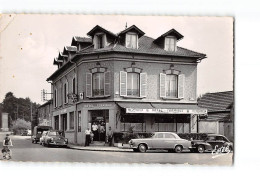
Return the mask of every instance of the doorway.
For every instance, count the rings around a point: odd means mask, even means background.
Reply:
[[[105,141],[106,137],[106,128],[108,124],[109,112],[108,110],[94,110],[92,111],[91,112],[91,120],[92,118],[91,125],[91,130],[93,133],[94,134],[93,141]]]
[[[61,127],[62,129],[60,130],[65,131],[67,130],[67,114],[62,114],[61,117]]]

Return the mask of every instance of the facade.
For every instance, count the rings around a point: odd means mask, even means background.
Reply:
[[[9,131],[9,122],[8,113],[1,112],[0,117],[0,131]]]
[[[137,132],[171,131],[179,133],[194,132],[198,131],[197,123],[199,114],[206,114],[208,110],[197,107],[197,65],[206,55],[177,46],[177,42],[183,38],[181,34],[173,29],[163,34],[156,39],[144,36],[144,32],[134,25],[116,34],[113,33],[97,25],[91,30],[87,34],[90,38],[78,37],[73,37],[72,42],[72,46],[64,47],[63,53],[59,53],[58,57],[54,59],[54,64],[59,68],[46,80],[52,84],[53,104],[52,125],[55,129],[64,130],[67,137],[71,143],[83,144],[85,139],[84,132],[87,128],[99,130],[94,132],[94,141],[105,141],[105,137],[109,127],[115,132],[129,131],[130,128]]]
[[[39,125],[47,126],[51,126],[52,124],[52,115],[53,107],[52,100],[50,100],[38,107],[38,112],[37,116],[38,114]]]
[[[233,91],[224,91],[226,92],[207,93],[201,97],[198,101],[198,106],[202,108],[206,108],[208,110],[208,114],[207,118],[203,119],[200,120],[198,126],[199,124],[199,132],[204,133],[214,133],[221,134],[225,136],[230,140],[233,141],[234,139],[234,95]]]

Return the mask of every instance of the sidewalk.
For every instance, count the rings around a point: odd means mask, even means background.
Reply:
[[[69,144],[68,147],[69,148],[77,150],[95,151],[101,151],[116,152],[133,152],[133,149],[130,149],[129,146],[116,147],[112,146],[111,147],[109,146],[89,146],[83,147],[85,146],[79,146],[71,144]]]

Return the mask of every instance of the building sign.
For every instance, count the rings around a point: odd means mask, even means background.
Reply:
[[[86,104],[88,105],[84,105],[84,107],[89,108],[99,108],[106,107],[110,107],[113,105],[111,104]]]
[[[207,109],[156,109],[158,108],[152,109],[146,109],[130,108],[126,108],[126,113],[138,113],[155,114],[207,114]]]

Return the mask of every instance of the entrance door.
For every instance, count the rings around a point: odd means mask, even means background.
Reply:
[[[91,111],[92,122],[91,123],[91,129],[94,135],[93,141],[105,141],[106,135],[106,119],[108,119],[108,110],[101,110],[97,111]]]
[[[54,128],[55,130],[59,130],[59,116],[55,116],[54,119]]]
[[[60,130],[65,131],[67,130],[67,114],[63,114],[62,117],[61,121],[62,125],[61,127],[63,128]]]

